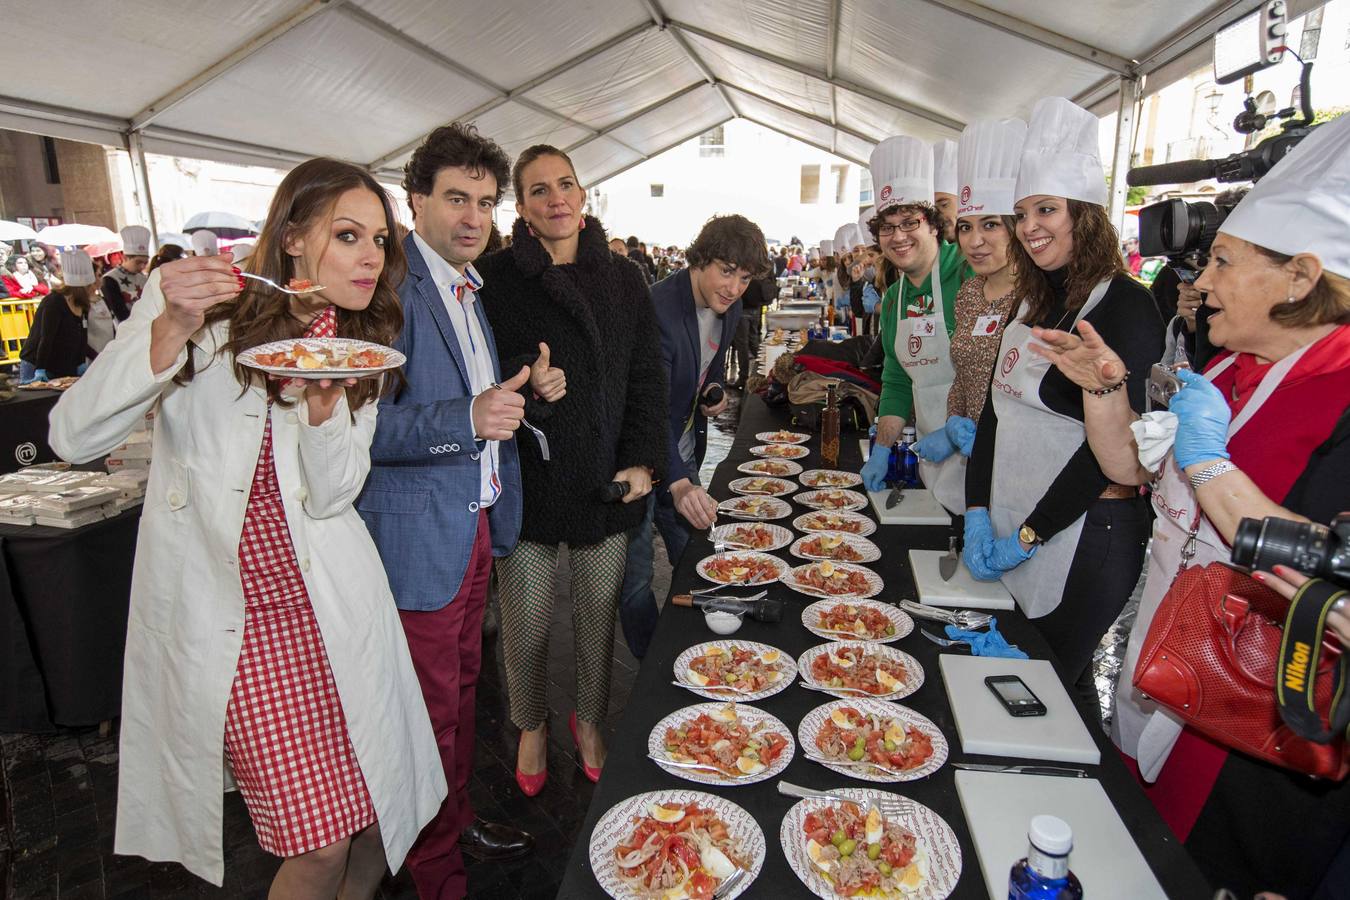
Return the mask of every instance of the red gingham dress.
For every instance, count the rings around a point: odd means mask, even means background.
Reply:
[[[243,795],[262,849],[283,858],[314,850],[350,836],[376,822],[376,814],[348,735],[347,725],[320,632],[291,543],[274,464],[272,432],[268,416],[239,544],[240,571],[245,603],[245,625],[242,648],[226,712],[225,749],[236,782]],[[330,305],[310,324],[306,337],[329,337],[335,334],[335,309]]]

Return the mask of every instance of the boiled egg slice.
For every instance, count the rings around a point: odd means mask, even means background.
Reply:
[[[730,574],[737,579],[743,578],[749,573],[750,569],[748,567],[738,566],[730,569]]]
[[[670,824],[680,822],[685,816],[685,811],[682,807],[673,809],[656,803],[649,805],[649,816],[657,821]]]
[[[709,842],[700,851],[700,861],[704,870],[714,877],[720,879],[728,878],[736,871],[736,867],[725,854]]]
[[[818,571],[824,577],[829,578],[834,576],[835,572],[835,566],[829,560],[824,562],[820,563]]]
[[[855,664],[854,660],[848,657],[838,654],[830,653],[829,659],[833,663],[841,668],[852,668]]]
[[[840,546],[843,542],[842,536],[834,535],[826,535],[821,538],[821,545],[823,549],[834,549]]]
[[[877,681],[887,692],[892,692],[897,690],[902,686],[902,682],[892,676],[883,669],[878,667],[875,673]]]
[[[712,711],[709,715],[715,721],[725,723],[732,723],[738,720],[734,704],[729,703]]]
[[[857,619],[853,621],[852,630],[858,635],[862,636],[867,634],[867,628],[862,619]]]
[[[704,686],[709,683],[709,679],[705,676],[691,668],[686,668],[686,676],[688,683],[699,686]]]
[[[865,827],[866,841],[869,843],[879,843],[884,833],[884,822],[879,810],[876,808],[871,808],[866,816]]]
[[[837,726],[841,728],[848,728],[852,727],[852,719],[849,713],[844,707],[833,710],[830,716],[832,722]]]
[[[747,756],[742,756],[737,759],[737,769],[742,773],[746,775],[753,775],[764,771],[766,767],[763,763]]]
[[[772,665],[776,663],[781,656],[781,652],[775,649],[773,650],[766,651],[760,655],[761,661],[766,665]]]
[[[824,847],[813,839],[809,839],[806,847],[808,856],[814,864],[824,871],[828,872],[832,868],[834,864],[833,860],[821,859]]]
[[[297,358],[296,365],[297,369],[318,369],[323,367],[323,363],[321,359],[316,356],[308,355],[304,355]]]
[[[900,880],[899,886],[901,890],[908,894],[917,893],[923,885],[927,878],[928,860],[924,850],[919,848],[909,866]]]
[[[893,723],[884,731],[884,738],[897,744],[903,744],[907,739],[907,734],[901,725],[897,723]]]

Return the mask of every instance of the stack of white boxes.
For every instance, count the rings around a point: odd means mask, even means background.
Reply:
[[[112,475],[139,469],[148,471],[151,463],[153,426],[152,415],[147,415],[138,429],[132,432],[125,443],[110,453],[106,463],[107,470]]]
[[[117,514],[116,502],[120,495],[116,488],[100,485],[98,480],[105,477],[97,473],[36,467],[0,476],[0,520],[8,524],[35,524],[63,528],[77,528]]]

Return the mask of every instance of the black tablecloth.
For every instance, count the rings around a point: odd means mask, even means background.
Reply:
[[[600,815],[633,794],[665,788],[693,788],[723,796],[742,806],[758,821],[769,843],[767,860],[748,897],[811,896],[788,865],[777,839],[782,818],[795,801],[777,792],[775,779],[739,787],[712,787],[685,781],[665,772],[646,758],[648,734],[658,721],[676,709],[705,700],[671,684],[674,659],[691,645],[718,637],[705,628],[700,611],[666,604],[648,653],[637,676],[628,705],[611,740],[606,765],[571,855],[559,895],[568,899],[605,897],[591,872],[588,857],[590,835]],[[1084,699],[1079,708],[1102,752],[1102,765],[1086,768],[1103,786],[1167,894],[1173,897],[1208,897],[1211,889],[1134,781],[1100,727],[1097,708]],[[962,874],[952,898],[986,897],[987,892],[955,786],[953,766],[946,765],[928,779],[880,786],[928,805],[950,823],[960,841],[963,855]],[[917,599],[906,552],[911,547],[946,550],[950,528],[883,526],[871,538],[883,551],[883,559],[870,566],[882,576],[886,586],[879,600]],[[936,722],[951,744],[950,761],[1025,763],[1029,761],[963,754],[938,667],[939,648],[916,633],[896,645],[920,660],[926,675],[925,685],[902,702]],[[802,627],[799,613],[812,600],[778,584],[768,595],[786,602],[783,622],[768,625],[747,619],[734,638],[771,643],[794,658],[822,641]],[[752,396],[745,401],[736,441],[727,460],[718,468],[710,489],[715,498],[731,496],[726,486],[737,465],[749,459],[755,433],[785,427],[788,416]],[[794,732],[807,712],[834,698],[794,685],[754,705],[778,717]],[[869,785],[836,774],[802,757],[801,748],[781,778],[815,789]],[[999,613],[999,631],[1034,658],[1054,659],[1035,630],[1019,612]],[[713,552],[702,534],[695,537],[672,577],[673,594],[704,584],[695,571],[696,562]],[[861,462],[856,433],[842,439],[840,467],[856,471]],[[806,469],[820,465],[817,440],[811,441],[812,455],[800,461]],[[806,510],[794,503],[794,516]]]
[[[18,390],[14,398],[0,402],[0,474],[12,472],[29,465],[53,461],[58,459],[47,443],[49,414],[62,392],[47,390]]]
[[[43,731],[58,726],[88,726],[119,715],[123,662],[132,569],[141,507],[136,507],[110,519],[72,530],[36,526],[0,526],[0,660],[0,731]]]

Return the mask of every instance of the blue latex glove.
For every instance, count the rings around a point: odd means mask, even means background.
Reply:
[[[1037,546],[1033,545],[1030,551],[1024,550],[1016,534],[995,540],[988,552],[986,560],[990,567],[999,570],[1001,574],[1015,568],[1035,554]]]
[[[83,376],[89,367],[89,363],[87,362],[82,363],[77,367],[76,374],[78,376]]]
[[[945,632],[949,639],[962,641],[970,645],[972,654],[979,656],[1027,659],[1028,655],[1017,647],[1009,644],[997,628],[997,619],[991,619],[987,632],[963,630],[951,625],[945,626]]]
[[[912,448],[918,457],[933,463],[940,463],[956,451],[957,447],[950,439],[944,427],[940,428],[925,435],[914,443]]]
[[[49,381],[50,379],[46,370],[40,368],[35,370],[33,378],[34,381]]]
[[[1179,369],[1176,374],[1185,386],[1171,401],[1169,408],[1179,419],[1172,453],[1178,465],[1182,470],[1193,464],[1215,459],[1231,459],[1227,447],[1227,432],[1231,417],[1231,410],[1222,393],[1201,375],[1187,369]]]
[[[870,491],[879,491],[884,489],[886,476],[889,463],[889,450],[878,443],[873,449],[872,453],[860,472],[865,488]]]
[[[988,566],[988,554],[994,542],[994,533],[987,509],[982,507],[967,509],[964,519],[964,545],[962,553],[963,562],[975,578],[982,581],[993,581],[999,578],[1000,572]]]
[[[976,423],[970,418],[959,416],[950,416],[945,423],[945,430],[948,437],[962,455],[969,457],[972,451],[976,432]]]

